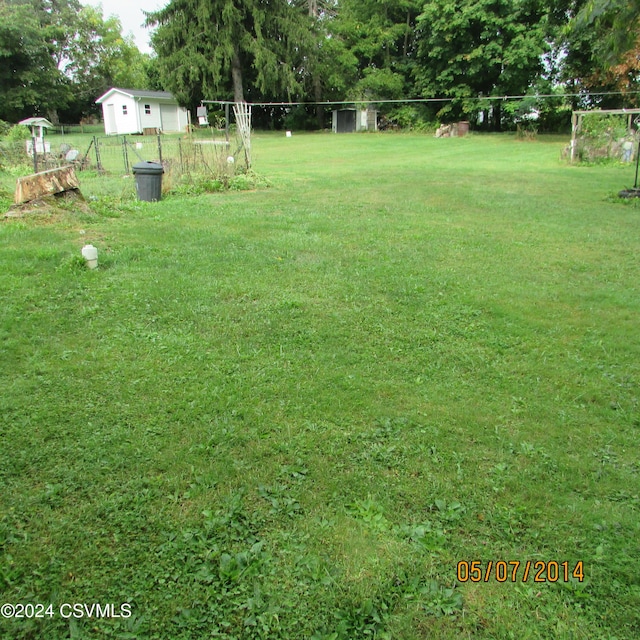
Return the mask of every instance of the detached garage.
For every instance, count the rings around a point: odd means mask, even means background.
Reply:
[[[171,93],[165,92],[112,88],[95,101],[102,105],[105,131],[106,135],[118,135],[143,133],[147,130],[158,130],[164,132],[184,132],[189,124],[189,115],[186,109],[180,107]]]

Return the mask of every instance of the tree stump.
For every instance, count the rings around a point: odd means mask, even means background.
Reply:
[[[72,166],[65,166],[18,178],[14,198],[15,204],[21,204],[49,195],[56,195],[67,191],[79,189],[79,182]]]

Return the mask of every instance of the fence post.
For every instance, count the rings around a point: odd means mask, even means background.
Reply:
[[[180,169],[181,173],[185,173],[184,169],[183,160],[181,138],[178,138],[178,147],[179,153]]]
[[[36,138],[34,135],[32,138],[32,151],[33,159],[34,173],[38,173],[37,149],[36,146]]]
[[[161,165],[163,161],[162,156],[162,148],[161,137],[160,133],[158,133],[157,138],[158,149],[159,159]]]
[[[85,167],[87,159],[89,155],[90,150],[94,143],[94,140],[92,140],[83,158],[80,166],[80,170],[83,170]]]
[[[129,174],[129,162],[128,158],[127,141],[126,136],[123,136],[123,156],[125,168],[125,174]]]
[[[98,140],[96,136],[93,137],[96,155],[96,164],[98,172],[103,172],[103,167],[102,167]]]

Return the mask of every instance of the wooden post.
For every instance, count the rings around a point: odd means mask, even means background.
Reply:
[[[32,157],[34,170],[34,174],[38,172],[37,152],[36,145],[36,137],[32,135]]]
[[[159,163],[162,164],[162,151],[161,136],[159,132],[157,135],[157,140],[159,159]]]

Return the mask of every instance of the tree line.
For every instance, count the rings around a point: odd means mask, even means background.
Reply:
[[[553,130],[574,106],[620,107],[636,105],[640,69],[639,0],[171,0],[164,8],[147,14],[147,24],[153,28],[153,56],[142,55],[131,40],[122,36],[122,24],[114,17],[104,18],[101,11],[80,5],[78,0],[0,0],[0,120],[39,113],[72,122],[96,110],[94,100],[111,86],[170,90],[182,105],[193,109],[203,100],[244,100],[252,102],[307,102],[308,106],[264,112],[271,123],[294,118],[297,126],[325,126],[323,111],[313,103],[346,100],[369,102],[424,98],[441,100],[422,104],[388,104],[382,108],[391,121],[403,125],[420,120],[480,119],[485,127],[496,129],[535,113],[541,125]],[[495,96],[526,96],[518,100],[495,100]],[[538,95],[558,96],[539,100]]]

